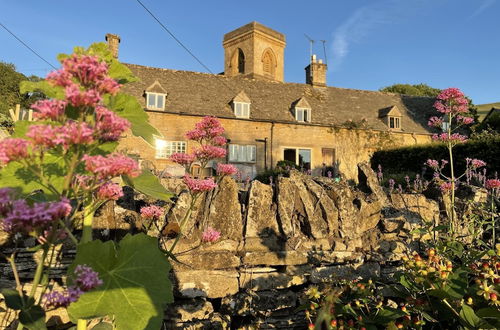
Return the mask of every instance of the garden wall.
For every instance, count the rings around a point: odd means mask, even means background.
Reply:
[[[179,262],[173,262],[173,271],[170,275],[175,284],[175,303],[167,308],[165,319],[167,329],[193,329],[244,328],[252,324],[260,329],[304,329],[306,325],[304,314],[296,311],[306,290],[312,285],[320,285],[335,278],[344,278],[388,276],[393,273],[402,252],[409,248],[414,248],[410,231],[424,220],[438,222],[440,213],[438,203],[421,195],[397,195],[387,196],[378,184],[374,173],[367,163],[359,164],[360,185],[356,187],[326,178],[306,176],[293,171],[289,178],[281,177],[273,186],[254,181],[247,187],[242,187],[230,178],[225,178],[215,192],[206,195],[198,201],[192,216],[186,227],[186,237],[181,239],[175,250]],[[122,231],[132,231],[146,224],[141,223],[137,210],[151,201],[140,195],[127,199],[115,205],[110,203],[102,210],[96,221],[96,235],[111,239]],[[190,200],[179,179],[166,179],[163,184],[178,194],[178,198],[168,206],[167,220],[171,222],[183,218]],[[222,233],[221,239],[214,244],[201,243],[201,232],[209,225]],[[30,253],[19,254],[21,276],[26,278],[34,264]],[[0,264],[1,272],[9,276],[2,279],[2,286],[13,282],[8,264]],[[60,271],[56,276],[63,274],[72,251],[67,249],[60,260]],[[153,225],[149,230],[150,235],[159,235],[159,230]],[[158,228],[164,227],[165,223],[159,223]],[[172,240],[167,240],[166,247],[170,245]],[[64,321],[66,317],[58,315]]]

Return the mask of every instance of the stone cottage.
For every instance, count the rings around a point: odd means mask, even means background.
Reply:
[[[140,80],[127,85],[125,91],[136,96],[148,113],[151,123],[164,135],[156,140],[156,145],[150,145],[138,138],[127,136],[121,144],[121,148],[148,161],[159,171],[165,170],[173,174],[179,172],[167,158],[174,152],[188,151],[195,145],[184,138],[184,133],[192,128],[205,115],[218,116],[226,130],[225,136],[229,140],[227,157],[224,161],[236,165],[245,176],[253,177],[258,173],[276,166],[277,162],[284,160],[290,161],[318,176],[330,169],[340,170],[347,178],[357,179],[357,163],[368,160],[374,151],[385,148],[430,142],[430,135],[426,124],[432,110],[433,99],[387,93],[349,89],[328,86],[326,81],[327,65],[313,55],[309,64],[305,69],[305,84],[284,82],[284,63],[285,35],[256,22],[252,22],[224,35],[223,44],[225,54],[223,74],[211,74],[150,67],[134,64],[126,64]],[[114,55],[118,57],[119,36],[108,34],[106,39]]]

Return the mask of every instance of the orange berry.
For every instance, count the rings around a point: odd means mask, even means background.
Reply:
[[[337,320],[333,319],[334,320],[331,320],[330,324],[332,327],[336,327],[337,325]]]
[[[490,299],[495,302],[496,300],[497,302],[498,298],[496,294],[494,293],[490,293]]]
[[[311,322],[308,326],[308,329],[313,330],[315,329],[315,325],[312,323]]]

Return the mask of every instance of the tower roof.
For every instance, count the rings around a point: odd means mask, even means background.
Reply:
[[[253,21],[232,31],[225,34],[223,41],[224,43],[238,36],[256,31],[262,32],[270,36],[283,42],[286,42],[285,35],[266,26],[260,23]]]

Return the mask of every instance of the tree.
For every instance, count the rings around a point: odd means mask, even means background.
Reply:
[[[379,89],[379,91],[385,92],[389,92],[408,95],[419,96],[435,97],[442,91],[439,89],[431,87],[426,84],[421,83],[413,85],[409,84],[395,84]]]
[[[9,109],[14,108],[16,104],[20,104],[23,98],[19,90],[19,86],[20,82],[27,79],[23,74],[16,71],[15,65],[10,63],[0,62],[0,114],[9,115]]]

